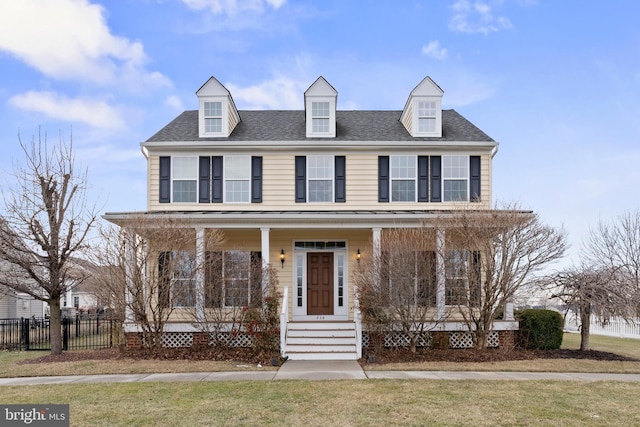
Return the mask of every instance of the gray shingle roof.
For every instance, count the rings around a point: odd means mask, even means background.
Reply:
[[[241,121],[228,138],[200,138],[198,127],[198,110],[191,110],[182,113],[146,142],[175,141],[297,141],[311,139],[306,137],[305,114],[303,110],[268,110],[264,111],[246,110],[239,111]],[[457,141],[494,142],[490,137],[454,110],[443,110],[443,136],[439,138],[413,138],[399,121],[402,111],[336,111],[337,128],[335,141]]]

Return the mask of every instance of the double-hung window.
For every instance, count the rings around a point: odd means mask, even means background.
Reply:
[[[223,285],[224,305],[230,307],[247,306],[251,304],[250,297],[250,285],[251,259],[250,252],[244,251],[228,251],[223,253]]]
[[[399,156],[390,156],[390,169],[391,201],[396,202],[416,202],[417,157],[410,155],[403,155]]]
[[[330,102],[312,102],[312,133],[330,133]]]
[[[468,287],[468,277],[467,273],[468,265],[468,251],[462,250],[452,250],[447,252],[445,262],[445,305],[467,305]]]
[[[436,101],[419,101],[418,104],[418,133],[436,133]]]
[[[250,201],[251,175],[251,156],[225,156],[224,161],[224,179],[225,201],[229,203],[247,203]]]
[[[453,155],[451,156],[442,156],[443,197],[445,202],[452,201],[468,201],[469,175],[469,156],[463,155]]]
[[[194,252],[186,251],[173,251],[171,252],[160,252],[158,260],[158,293],[159,304],[164,307],[183,307],[194,307],[196,298],[195,281],[196,265]]]
[[[334,157],[329,155],[314,155],[312,156],[307,156],[307,179],[309,202],[334,202]]]
[[[222,102],[204,102],[204,119],[205,133],[222,133]]]
[[[192,203],[196,202],[198,173],[198,157],[180,157],[176,156],[172,158],[172,174],[171,172],[172,182],[173,202],[184,203]]]

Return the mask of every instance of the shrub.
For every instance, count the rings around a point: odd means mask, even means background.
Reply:
[[[520,337],[520,344],[523,348],[546,350],[559,349],[562,343],[563,335],[563,318],[561,314],[553,310],[539,309],[528,309],[519,313]]]

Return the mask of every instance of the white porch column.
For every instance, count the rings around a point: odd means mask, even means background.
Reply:
[[[270,237],[269,239],[270,232],[270,228],[261,228],[261,245],[262,267],[268,267],[270,263]],[[263,295],[265,295],[268,290],[269,282],[269,278],[268,274],[264,274],[262,279],[262,283]]]
[[[436,232],[436,271],[437,283],[436,298],[437,316],[438,320],[444,320],[445,314],[445,303],[446,305],[445,296],[446,295],[445,288],[446,279],[445,264],[445,231],[439,228]]]
[[[123,240],[125,252],[125,323],[134,323],[135,319],[132,307],[133,301],[133,295],[131,290],[135,289],[134,276],[136,273],[136,262],[137,264],[136,255],[134,249],[134,241],[137,237],[132,232],[125,230],[123,233]]]
[[[64,307],[73,307],[72,294],[72,290],[69,288],[68,288],[65,294],[66,300]]]
[[[381,227],[377,227],[372,229],[373,252],[374,268],[374,277],[375,285],[378,286],[380,285],[380,274],[379,269],[380,267],[378,263],[381,258]]]
[[[204,321],[205,291],[205,235],[205,227],[198,227],[195,229],[196,233],[196,255],[195,259],[196,265],[195,283],[196,313],[196,318],[200,321]]]

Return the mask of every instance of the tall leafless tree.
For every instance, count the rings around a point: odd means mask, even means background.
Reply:
[[[553,262],[563,257],[567,247],[565,231],[544,224],[537,214],[519,209],[517,205],[512,204],[488,211],[461,210],[445,219],[442,224],[447,233],[446,281],[448,304],[456,306],[460,315],[473,335],[475,348],[486,348],[488,336],[499,311],[512,300],[517,292],[539,282],[540,273]]]
[[[13,172],[14,180],[3,193],[5,209],[0,235],[0,258],[9,264],[13,274],[0,276],[0,284],[32,296],[49,304],[50,310],[50,320],[51,354],[60,354],[62,350],[60,301],[63,294],[84,278],[70,275],[69,258],[80,254],[87,246],[87,237],[96,220],[97,212],[95,205],[90,205],[86,199],[87,181],[87,171],[76,171],[72,142],[66,143],[61,137],[58,144],[49,145],[44,137],[39,136],[37,142],[34,137],[30,144],[24,144],[19,136],[19,142],[24,154],[24,162],[15,162]]]
[[[100,284],[100,297],[124,312],[126,322],[134,323],[138,326],[143,347],[149,350],[158,350],[163,346],[162,336],[165,331],[165,326],[174,312],[183,310],[183,319],[191,319],[199,302],[204,296],[196,285],[199,276],[205,277],[205,266],[196,264],[196,233],[194,227],[187,222],[156,214],[153,218],[143,214],[128,217],[121,227],[109,225],[100,227],[101,246],[92,252],[92,261],[101,267],[93,281]],[[205,251],[213,251],[218,248],[223,239],[221,231],[209,229],[205,236]]]

